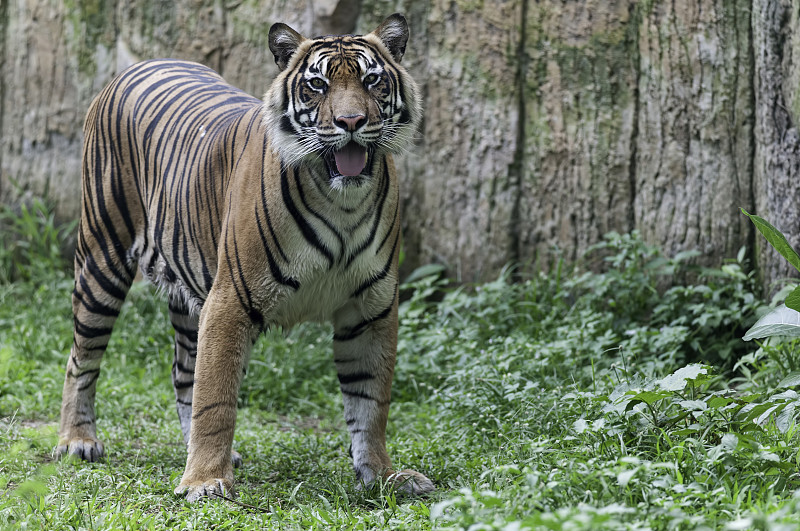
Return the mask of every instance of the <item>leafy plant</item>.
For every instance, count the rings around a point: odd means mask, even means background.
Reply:
[[[57,272],[39,280],[0,284],[0,447],[10,449],[0,454],[0,529],[218,529],[239,528],[290,529],[796,529],[800,523],[797,423],[799,405],[791,372],[800,359],[792,343],[765,341],[757,352],[741,351],[753,344],[730,340],[762,308],[742,254],[719,268],[700,269],[684,257],[667,258],[634,235],[611,235],[578,266],[538,272],[514,283],[508,270],[484,285],[455,287],[428,267],[402,286],[399,345],[388,430],[389,450],[396,468],[414,467],[435,480],[438,491],[428,499],[403,499],[386,490],[356,491],[347,454],[349,440],[330,351],[330,329],[316,324],[265,334],[254,347],[240,399],[235,445],[246,461],[237,474],[238,500],[189,506],[172,495],[186,457],[175,412],[170,377],[172,338],[165,302],[143,283],[133,285],[105,357],[97,391],[99,433],[109,454],[103,463],[52,463],[64,366],[70,343],[69,279]],[[664,275],[679,281],[667,288]],[[736,361],[734,379],[728,364]]]
[[[775,336],[800,337],[800,285],[796,285],[786,297],[784,303],[762,317],[743,336],[744,341]],[[740,210],[749,217],[759,231],[767,240],[770,245],[774,248],[796,269],[800,272],[800,257],[788,242],[783,233],[761,217],[750,214],[743,209]]]
[[[0,207],[0,283],[8,283],[18,281],[29,281],[49,276],[55,271],[64,271],[66,263],[62,253],[66,241],[72,233],[77,222],[62,224],[56,222],[52,206],[45,200],[35,197],[29,200],[19,200],[17,207],[6,205]]]

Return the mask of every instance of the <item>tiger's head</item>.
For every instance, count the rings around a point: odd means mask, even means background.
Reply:
[[[275,23],[269,31],[269,46],[281,71],[265,96],[264,118],[268,128],[272,144],[286,165],[310,164],[327,173],[330,185],[335,189],[362,184],[368,180],[378,157],[386,153],[401,152],[411,144],[421,117],[421,105],[417,86],[400,63],[408,38],[408,26],[403,15],[393,14],[371,33],[361,36],[329,36],[307,39],[285,24]]]

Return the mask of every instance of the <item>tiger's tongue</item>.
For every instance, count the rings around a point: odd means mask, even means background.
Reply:
[[[355,176],[360,175],[366,164],[367,160],[367,153],[366,148],[355,142],[351,141],[340,150],[334,153],[335,160],[338,172],[345,176]]]

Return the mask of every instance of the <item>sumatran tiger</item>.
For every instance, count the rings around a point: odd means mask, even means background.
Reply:
[[[370,34],[305,38],[284,23],[271,26],[268,44],[281,71],[261,101],[227,84],[216,72],[199,64],[174,60],[155,60],[136,64],[119,75],[94,99],[87,113],[82,168],[82,210],[75,259],[73,344],[66,367],[57,455],[73,455],[92,462],[103,456],[104,448],[96,435],[95,394],[101,359],[138,265],[142,273],[168,293],[170,319],[175,332],[172,377],[180,422],[188,453],[186,468],[175,492],[191,501],[233,492],[233,467],[241,459],[232,449],[238,392],[251,348],[259,333],[272,326],[287,327],[307,319],[333,322],[333,350],[358,486],[370,485],[380,478],[409,494],[422,494],[435,489],[430,479],[413,470],[393,471],[384,440],[397,344],[400,221],[398,180],[391,154],[410,147],[422,115],[418,88],[400,63],[409,36],[405,17],[394,13]]]

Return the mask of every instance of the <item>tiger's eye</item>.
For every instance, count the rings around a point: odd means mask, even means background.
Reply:
[[[365,85],[369,86],[374,84],[378,82],[380,78],[381,77],[377,74],[375,73],[371,73],[364,77],[363,81]]]
[[[324,89],[327,85],[325,81],[321,78],[317,77],[313,77],[315,78],[311,78],[308,82],[309,86],[315,89],[319,90]]]

